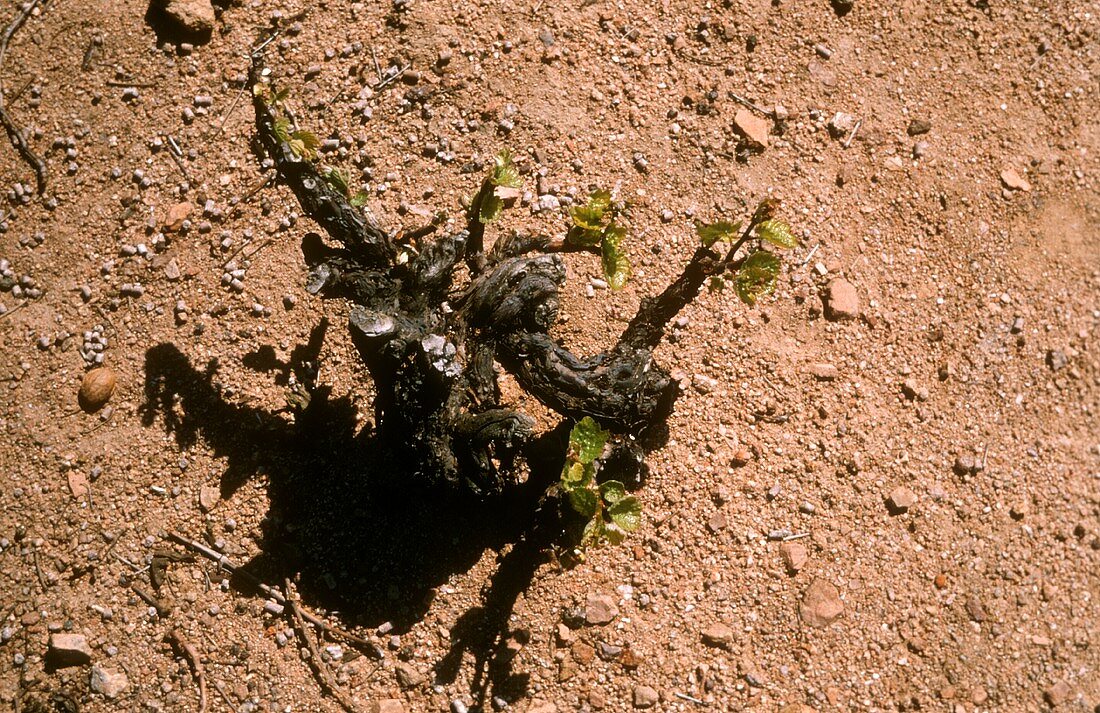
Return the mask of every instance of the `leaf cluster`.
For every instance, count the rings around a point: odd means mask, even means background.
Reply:
[[[628,494],[623,483],[616,480],[596,481],[597,461],[603,451],[609,436],[592,417],[585,417],[574,426],[570,434],[567,456],[560,479],[559,488],[566,496],[573,510],[586,520],[579,538],[578,549],[608,541],[613,544],[621,543],[628,533],[637,529],[641,521],[641,503],[636,497]]]
[[[472,203],[472,209],[476,210],[479,222],[486,224],[496,221],[501,215],[506,204],[519,197],[522,180],[509,151],[505,148],[495,156],[491,174],[485,179],[479,192]]]
[[[796,247],[799,243],[787,223],[774,217],[778,211],[778,202],[767,198],[758,205],[746,230],[741,232],[741,222],[734,223],[723,220],[707,224],[697,224],[696,231],[703,245],[709,249],[721,241],[731,244],[730,252],[725,261],[731,263],[733,255],[743,244],[751,242],[751,253],[735,268],[729,266],[723,274],[711,276],[709,286],[712,291],[722,290],[728,282],[742,301],[751,306],[761,298],[774,292],[782,262],[774,253],[765,248],[765,244],[785,249]]]
[[[612,202],[610,193],[604,190],[595,190],[589,196],[587,203],[572,207],[570,213],[572,223],[566,237],[566,242],[579,247],[599,247],[603,271],[610,287],[615,290],[620,289],[624,286],[631,273],[630,262],[623,245],[627,232],[626,228],[617,222],[618,211]]]

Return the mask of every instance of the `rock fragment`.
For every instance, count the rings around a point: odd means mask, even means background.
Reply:
[[[849,114],[842,112],[837,112],[830,120],[827,127],[830,134],[834,139],[838,139],[848,135],[853,131],[855,124],[855,117]]]
[[[91,670],[89,686],[91,690],[104,696],[109,699],[116,699],[129,685],[127,673],[98,665],[94,665]]]
[[[731,627],[721,622],[717,622],[709,626],[702,632],[701,637],[704,644],[715,647],[726,648],[733,642],[735,635]]]
[[[220,500],[220,492],[218,488],[214,486],[205,485],[200,487],[198,500],[200,508],[204,513],[209,513],[214,509]]]
[[[422,673],[409,663],[403,662],[398,662],[395,667],[395,676],[400,686],[404,689],[411,689],[420,687],[426,681],[426,677]]]
[[[585,622],[590,625],[604,625],[609,623],[618,615],[618,610],[614,600],[608,595],[590,594],[587,598],[585,610]]]
[[[807,625],[817,628],[823,628],[828,626],[841,616],[844,608],[838,590],[836,586],[820,578],[815,578],[804,593],[802,602],[799,609],[799,613],[802,619]]]
[[[373,701],[369,709],[371,713],[404,713],[405,709],[403,701],[399,699],[382,699]]]
[[[968,615],[972,621],[979,623],[984,622],[988,616],[985,608],[981,600],[976,595],[972,595],[965,601],[965,608]]]
[[[845,321],[852,320],[858,317],[860,312],[860,305],[859,296],[854,285],[842,278],[835,278],[828,283],[823,301],[824,305],[824,313],[827,319],[834,321]]]
[[[190,202],[182,202],[173,205],[169,209],[163,227],[166,232],[174,232],[180,230],[195,208]]]
[[[1024,178],[1013,168],[1004,168],[1000,174],[1000,178],[1005,187],[1010,190],[1027,192],[1031,190],[1030,183]]]
[[[780,555],[788,572],[794,574],[803,569],[808,560],[808,551],[806,547],[800,543],[791,541],[793,542],[785,542],[780,545]]]
[[[165,277],[170,281],[178,281],[181,277],[181,272],[178,261],[175,257],[169,260],[164,269]]]
[[[153,7],[159,10],[168,21],[187,34],[198,36],[209,36],[213,29],[216,17],[213,6],[209,0],[153,0]]]
[[[832,364],[820,362],[818,363],[810,363],[805,368],[805,372],[813,376],[815,379],[823,381],[831,381],[836,379],[839,373],[837,367]]]
[[[907,128],[907,132],[909,136],[915,136],[928,133],[931,129],[931,123],[925,119],[913,118],[910,122]]]
[[[57,633],[50,636],[46,658],[49,665],[55,668],[60,668],[85,665],[91,662],[92,656],[92,651],[83,634]]]
[[[633,704],[635,708],[646,709],[653,707],[659,702],[659,694],[656,690],[649,686],[643,685],[637,685],[633,690]]]
[[[771,124],[769,120],[758,116],[748,109],[741,109],[736,112],[734,119],[734,129],[752,144],[761,149],[768,147]]]
[[[1065,680],[1060,680],[1045,689],[1043,695],[1045,700],[1050,706],[1055,707],[1060,705],[1068,701],[1073,692],[1069,684]]]
[[[891,514],[898,515],[906,513],[916,502],[917,496],[912,490],[904,486],[898,486],[891,491],[887,498],[886,504]]]

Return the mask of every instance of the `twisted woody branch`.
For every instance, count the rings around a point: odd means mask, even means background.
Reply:
[[[724,257],[709,247],[698,247],[679,277],[657,296],[646,299],[612,348],[590,357],[576,356],[548,334],[558,317],[559,295],[567,274],[560,252],[590,250],[589,246],[535,236],[501,237],[486,251],[477,203],[485,198],[488,182],[477,196],[465,230],[429,241],[414,251],[363,213],[286,131],[288,121],[265,83],[262,55],[254,55],[250,71],[257,135],[283,183],[291,189],[307,215],[315,220],[338,248],[311,233],[303,241],[303,252],[310,271],[306,290],[323,297],[346,299],[352,304],[348,328],[375,384],[376,429],[390,456],[428,484],[449,484],[484,494],[500,491],[513,481],[519,458],[533,436],[534,420],[502,402],[498,381],[498,364],[544,405],[572,421],[588,416],[614,431],[634,435],[667,417],[679,386],[652,356],[670,320],[696,296],[705,282],[736,264],[734,248]],[[460,262],[469,269],[461,284],[455,284]]]

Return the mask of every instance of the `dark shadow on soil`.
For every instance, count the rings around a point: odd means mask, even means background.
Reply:
[[[540,497],[560,471],[568,432],[563,425],[531,446],[528,462],[542,464],[526,483],[486,503],[459,493],[426,492],[401,478],[401,464],[393,460],[370,428],[356,422],[357,409],[348,397],[333,398],[327,386],[313,390],[308,406],[294,417],[232,402],[219,382],[216,360],[198,369],[172,344],[162,344],[147,350],[143,422],[149,427],[160,421],[184,451],[200,440],[228,464],[221,481],[222,497],[229,498],[254,476],[267,477],[271,507],[262,525],[261,555],[244,565],[247,572],[272,585],[295,578],[304,603],[313,608],[340,612],[343,621],[370,629],[390,621],[398,634],[425,616],[437,587],[475,564],[488,547],[498,551],[499,565],[479,604],[462,615],[451,631],[451,651],[435,666],[436,682],[447,684],[456,678],[465,653],[477,662],[471,694],[482,707],[491,695],[514,701],[524,697],[528,677],[513,672],[506,642],[526,636],[508,629],[515,600],[529,585],[561,529],[555,507],[540,508]],[[324,333],[323,322],[306,345],[296,348],[287,364],[280,362],[272,348],[263,346],[244,360],[253,369],[274,373],[277,383],[308,382]],[[389,644],[389,635],[376,639],[383,649]],[[205,533],[181,533],[200,540]],[[386,655],[406,655],[399,649]]]

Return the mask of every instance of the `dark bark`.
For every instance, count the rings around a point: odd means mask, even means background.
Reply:
[[[405,246],[354,207],[343,193],[328,184],[314,163],[300,158],[275,130],[277,110],[260,91],[254,98],[257,132],[263,149],[273,160],[281,180],[292,190],[305,211],[342,247],[330,247],[315,233],[303,240],[303,252],[310,269],[307,290],[351,301],[350,331],[376,387],[375,407],[378,432],[390,456],[427,484],[449,484],[484,494],[501,490],[517,480],[518,459],[533,436],[534,421],[501,402],[497,365],[514,375],[522,387],[546,406],[570,420],[589,416],[620,434],[637,435],[664,420],[671,408],[680,387],[652,357],[669,321],[696,296],[706,278],[724,269],[726,260],[708,248],[698,249],[679,278],[657,297],[646,299],[613,348],[586,359],[573,354],[549,335],[558,318],[559,293],[566,280],[565,263],[557,253],[592,249],[541,236],[501,237],[487,252],[475,198],[466,230],[423,243],[417,252]],[[262,58],[254,56],[250,81],[261,84]],[[454,284],[458,264],[465,263],[470,275],[465,284]],[[480,192],[492,189],[486,181]]]

